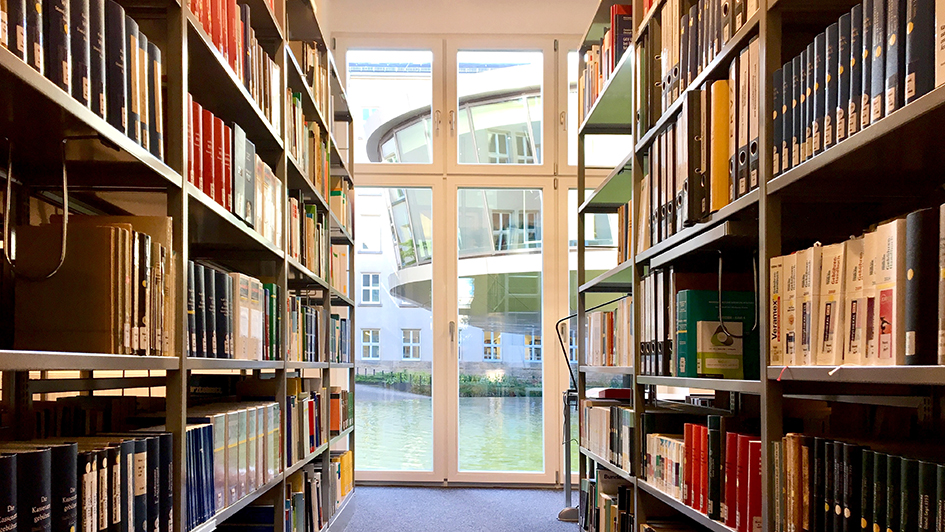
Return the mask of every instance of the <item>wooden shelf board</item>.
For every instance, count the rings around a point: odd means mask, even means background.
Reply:
[[[617,466],[595,453],[580,445],[579,450],[581,454],[591,459],[595,462],[621,477],[631,483],[635,483],[637,478],[629,472]]]
[[[267,369],[284,369],[287,364],[283,361],[257,360],[227,359],[189,357],[185,358],[185,369],[196,370],[244,370]]]
[[[620,264],[579,287],[580,292],[616,293],[627,292],[632,292],[633,280],[633,261],[629,260]]]
[[[831,366],[769,366],[767,370],[769,381],[807,381],[829,383],[865,383],[888,384],[917,385],[945,385],[945,366],[850,366],[846,365],[837,367]]]
[[[281,484],[284,478],[281,472],[276,477],[266,484],[253,492],[243,497],[233,504],[218,512],[208,520],[193,528],[190,532],[210,532],[216,529],[219,524],[221,524],[234,515],[257,500],[271,489]]]
[[[719,522],[708,518],[708,516],[684,504],[680,501],[663,492],[651,484],[642,479],[638,479],[637,486],[655,498],[674,509],[691,520],[704,527],[712,532],[736,532],[734,529],[730,528]]]
[[[673,387],[704,389],[735,392],[759,395],[762,393],[763,387],[760,381],[728,379],[702,378],[688,378],[665,376],[652,376],[636,375],[636,383],[643,385],[653,385]]]
[[[295,361],[290,361],[286,362],[286,369],[326,369],[330,367],[329,363],[325,362],[317,362]]]
[[[191,240],[196,245],[223,250],[251,251],[257,253],[255,258],[281,262],[284,253],[243,221],[191,184],[186,182],[185,189],[190,200],[190,219]]]
[[[351,426],[338,434],[330,438],[329,445],[332,446],[346,438],[350,434],[354,431],[355,426]]]
[[[58,370],[180,370],[180,357],[99,354],[91,353],[15,350],[0,350],[0,371]]]
[[[581,365],[578,370],[583,373],[602,373],[624,375],[634,375],[634,368],[627,366],[607,366],[585,365]]]

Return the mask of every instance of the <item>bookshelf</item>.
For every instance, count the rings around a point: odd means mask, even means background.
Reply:
[[[661,50],[646,49],[650,32],[701,3],[680,1],[633,2],[633,44],[623,56],[615,58],[608,78],[601,80],[596,100],[581,102],[583,117],[578,135],[578,235],[584,235],[586,216],[630,209],[629,259],[593,279],[586,276],[584,239],[578,239],[577,307],[578,399],[584,402],[591,377],[623,377],[623,387],[633,387],[634,462],[631,470],[622,471],[607,459],[581,447],[580,479],[594,478],[597,471],[613,473],[627,481],[633,492],[633,529],[650,519],[675,518],[697,530],[732,532],[733,528],[663,491],[646,476],[644,423],[673,416],[704,425],[707,415],[722,415],[741,423],[739,430],[760,440],[760,528],[767,532],[783,532],[788,528],[779,501],[779,471],[788,432],[881,447],[887,438],[863,429],[868,420],[845,432],[838,428],[807,429],[810,417],[829,410],[854,420],[880,414],[909,419],[918,427],[896,452],[904,457],[941,456],[942,446],[928,440],[941,434],[941,413],[934,404],[945,381],[945,366],[790,366],[769,364],[770,259],[809,247],[815,242],[840,243],[892,218],[902,218],[916,209],[942,205],[942,179],[937,171],[945,162],[936,126],[945,115],[945,86],[938,86],[872,123],[786,170],[773,171],[775,129],[774,74],[825,29],[858,4],[855,0],[814,3],[798,0],[761,1],[753,13],[745,6],[744,22],[678,88],[678,96],[660,99],[659,61]],[[729,80],[729,67],[755,38],[758,44],[758,133],[759,157],[757,185],[701,216],[695,221],[644,243],[645,204],[653,200],[643,183],[652,176],[650,155],[684,118],[688,104],[716,80]],[[724,258],[725,270],[754,279],[759,341],[757,379],[677,377],[674,371],[646,370],[643,343],[650,323],[645,304],[648,276],[655,271],[712,274],[720,269],[719,257]],[[589,339],[585,308],[602,296],[633,295],[632,368],[585,365]],[[631,153],[612,169],[595,192],[586,193],[585,137],[604,134],[633,136]],[[597,66],[591,47],[600,45],[610,20],[612,6],[631,2],[601,0],[580,46],[578,72]],[[714,397],[712,406],[679,402],[680,390],[690,390],[693,397]],[[640,61],[641,53],[652,53],[655,73]],[[581,434],[585,429],[584,411],[579,409]],[[614,102],[630,102],[628,107],[613,110]],[[707,178],[713,167],[696,170]]]
[[[9,179],[6,152],[9,140],[12,170],[11,227],[44,221],[66,203],[61,193],[65,174],[68,178],[70,225],[77,215],[167,216],[172,232],[168,263],[176,276],[164,293],[171,308],[174,351],[158,356],[15,349],[15,271],[5,263],[0,269],[0,420],[0,440],[27,440],[34,436],[35,415],[51,395],[114,396],[136,388],[161,401],[153,422],[172,434],[173,526],[160,532],[211,532],[251,505],[274,505],[273,532],[287,532],[283,506],[292,474],[311,469],[321,473],[324,526],[312,532],[343,531],[352,512],[354,489],[336,501],[333,452],[350,451],[353,468],[354,418],[345,430],[330,432],[330,419],[323,419],[322,443],[293,463],[287,463],[285,441],[277,443],[278,472],[195,527],[188,522],[188,424],[198,405],[207,402],[234,403],[258,398],[260,392],[241,392],[241,386],[262,384],[270,401],[279,404],[278,426],[287,440],[289,379],[318,379],[323,401],[329,404],[331,387],[340,385],[353,405],[355,375],[353,348],[355,336],[353,193],[348,195],[345,216],[339,216],[329,196],[333,179],[343,180],[354,190],[353,127],[343,83],[331,54],[329,33],[309,0],[237,0],[251,11],[251,28],[260,50],[274,66],[268,96],[275,114],[268,115],[260,97],[244,81],[244,65],[222,54],[198,13],[210,2],[150,0],[143,2],[117,2],[162,52],[155,88],[163,107],[163,158],[158,157],[4,47],[0,47],[0,104],[8,111],[0,122],[3,184]],[[273,297],[275,314],[283,324],[271,341],[283,347],[274,361],[189,356],[187,263],[191,260],[264,280],[277,288],[281,301]],[[272,196],[274,239],[244,221],[241,215],[190,180],[191,163],[202,164],[202,153],[192,157],[188,95],[230,127],[238,125],[279,184]],[[290,254],[290,198],[309,204],[324,223],[325,237],[318,242],[324,276]],[[321,330],[314,361],[289,360],[289,294],[318,309]],[[318,142],[325,142],[324,170],[316,182],[315,166],[291,153],[292,113],[285,91],[298,94],[303,120],[318,127]],[[346,362],[332,362],[329,338],[332,314],[346,317]],[[315,69],[315,88],[303,60],[290,49],[290,40],[312,43],[322,69]],[[331,247],[348,247],[347,263],[329,274]],[[197,391],[202,382],[223,383],[219,397]],[[331,283],[332,276],[346,276],[347,294]],[[330,418],[332,409],[324,404],[324,416]]]

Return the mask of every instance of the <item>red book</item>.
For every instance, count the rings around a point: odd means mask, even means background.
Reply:
[[[191,109],[191,119],[193,123],[193,135],[191,139],[190,154],[191,159],[193,178],[192,184],[202,191],[202,177],[203,173],[202,158],[203,149],[202,138],[203,109],[197,102],[193,102]]]
[[[222,45],[223,41],[224,15],[224,0],[209,0],[211,7],[209,15],[211,30],[211,39],[216,48],[222,53],[224,49]]]
[[[229,35],[230,1],[228,0],[221,0],[221,31],[220,52],[228,64],[230,61]]]
[[[700,476],[702,471],[701,464],[702,447],[703,443],[702,434],[702,430],[703,426],[694,424],[692,428],[692,438],[693,442],[692,451],[692,467],[691,471],[692,491],[692,496],[688,506],[698,509],[701,505],[701,501],[704,496],[702,489],[702,484],[700,480]]]
[[[738,452],[738,433],[730,432],[726,434],[725,456],[724,495],[722,507],[722,516],[724,524],[731,528],[735,528],[736,524],[736,516],[735,507],[737,503],[737,474]]]
[[[747,517],[746,529],[750,532],[762,532],[762,503],[761,494],[762,490],[761,481],[761,440],[751,440],[748,445],[748,484]]]
[[[191,11],[194,15],[197,20],[201,23],[201,25],[205,26],[204,4],[204,0],[191,0],[189,4]]]
[[[188,110],[187,137],[188,144],[187,151],[188,159],[187,178],[188,182],[192,184],[195,182],[194,164],[194,152],[193,150],[195,137],[194,122],[194,116],[200,116],[195,113],[195,104],[193,101],[192,95],[188,92],[188,103],[187,112]]]
[[[736,530],[739,532],[748,532],[748,527],[747,507],[748,503],[748,456],[750,436],[744,435],[738,435],[737,486],[736,523]]]
[[[237,73],[237,59],[241,57],[237,52],[237,43],[238,23],[240,15],[240,10],[236,0],[224,0],[228,3],[227,12],[227,39],[228,55],[229,63],[234,72]]]
[[[232,129],[224,124],[223,129],[223,175],[223,205],[228,212],[232,212],[232,184],[233,180],[232,161]]]
[[[214,155],[214,137],[213,133],[214,127],[214,115],[208,110],[203,108],[202,133],[203,147],[202,164],[202,180],[200,188],[212,199],[214,196],[212,184],[214,179],[215,172]]]
[[[214,157],[214,179],[212,187],[214,191],[213,197],[217,203],[222,206],[225,204],[223,183],[225,180],[224,155],[224,147],[225,143],[224,136],[224,125],[222,119],[214,117],[213,131],[215,152]]]
[[[310,453],[315,452],[314,437],[316,433],[315,428],[315,404],[313,400],[308,404],[310,404],[308,421],[310,438],[308,442],[305,442],[305,444],[308,448]]]
[[[708,505],[708,430],[707,426],[700,425],[700,439],[701,437],[700,450],[700,494],[701,494],[699,511],[706,514]]]
[[[693,437],[693,429],[694,425],[687,422],[684,426],[684,453],[683,476],[683,503],[687,505],[692,505],[692,475]]]

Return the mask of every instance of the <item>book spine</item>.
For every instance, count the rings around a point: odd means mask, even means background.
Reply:
[[[826,50],[827,39],[825,33],[819,33],[814,41],[813,76],[813,111],[811,127],[811,141],[812,155],[819,154],[824,148],[824,119],[827,106],[826,101]]]
[[[90,103],[92,111],[103,118],[107,118],[106,95],[105,12],[105,0],[89,0],[89,63]]]
[[[228,346],[229,332],[230,296],[227,290],[227,285],[226,281],[229,277],[226,273],[219,271],[214,271],[214,277],[215,285],[214,289],[215,301],[215,329],[216,333],[215,348],[216,358],[228,358],[228,354],[229,350]]]
[[[865,448],[862,452],[860,480],[861,484],[859,513],[860,519],[858,525],[860,532],[872,532],[873,500],[873,492],[874,452]]]
[[[161,462],[160,453],[160,442],[158,437],[147,437],[146,465],[147,469],[146,478],[147,485],[146,490],[147,511],[146,532],[160,532],[160,513],[161,499],[163,494],[160,488],[160,466]]]
[[[791,95],[790,104],[786,110],[784,118],[784,138],[782,142],[782,148],[784,152],[782,159],[782,170],[787,170],[799,164],[801,151],[800,144],[803,137],[802,105],[805,100],[803,92],[802,75],[804,71],[802,67],[804,52],[784,65],[785,75],[785,96]]]
[[[736,525],[737,532],[749,532],[750,528],[748,510],[748,504],[749,496],[748,492],[750,436],[740,434],[738,437],[738,443],[737,486]]]
[[[7,532],[14,532],[18,529],[18,525],[17,460],[17,454],[8,454],[6,455],[0,455],[0,528]]]
[[[160,456],[160,489],[159,493],[160,505],[159,532],[170,532],[174,531],[173,512],[174,501],[176,497],[173,479],[173,433],[162,433],[158,436],[159,442]],[[211,471],[213,467],[207,467],[204,471]],[[212,459],[208,452],[208,459]]]
[[[935,296],[941,277],[936,267],[939,261],[939,213],[937,209],[927,208],[910,213],[906,220],[906,256],[905,317],[905,360],[907,365],[935,365],[937,361],[938,336],[937,332],[938,301]]]
[[[924,461],[919,461],[917,478],[918,484],[918,495],[917,499],[918,503],[917,530],[920,532],[930,532],[934,530],[936,525],[935,521],[936,511],[935,503],[936,491],[936,464]]]
[[[901,532],[918,532],[919,505],[918,480],[919,460],[902,458],[900,470],[900,513],[899,524]]]
[[[149,107],[148,73],[150,62],[148,55],[148,48],[149,40],[143,31],[139,31],[138,38],[138,60],[136,73],[137,79],[138,97],[139,128],[138,143],[146,150],[150,151],[150,123],[151,119]]]
[[[737,488],[738,441],[738,434],[734,432],[729,432],[725,434],[726,441],[725,448],[725,468],[724,491],[723,516],[725,524],[730,528],[735,528],[736,522]]]
[[[206,323],[206,294],[204,266],[200,264],[195,264],[193,277],[195,289],[194,299],[195,303],[195,321],[194,334],[195,345],[194,356],[203,358],[210,356],[207,351],[206,346],[206,334],[207,330]]]
[[[903,0],[907,5],[906,10],[905,39],[905,103],[910,103],[935,87],[935,81],[934,50],[936,46],[935,39],[935,18],[939,15],[931,16],[930,13],[935,13],[935,0]]]
[[[937,532],[945,530],[945,465],[939,464],[935,466],[936,471],[935,476],[935,498],[933,504],[935,515],[935,522],[934,527]]]
[[[772,162],[772,176],[776,176],[780,174],[782,170],[780,157],[783,152],[782,144],[784,136],[784,125],[787,96],[782,96],[784,88],[784,74],[787,69],[786,63],[782,68],[775,71],[773,75],[772,84],[773,145]]]
[[[823,149],[831,148],[836,142],[834,118],[838,104],[839,36],[839,23],[833,23],[826,28],[825,35],[824,60],[824,93],[823,136]]]
[[[825,513],[823,510],[827,504],[825,496],[825,462],[828,442],[822,438],[814,438],[813,449],[814,452],[812,478],[813,484],[810,490],[811,506],[814,510],[811,525],[811,529],[815,531],[825,531]]]
[[[871,101],[872,83],[873,29],[872,24],[874,7],[873,0],[863,0],[862,5],[861,47],[861,88],[862,94],[859,107],[860,125],[861,130],[869,126],[871,122]]]
[[[223,123],[223,137],[222,141],[223,157],[223,168],[221,184],[224,208],[229,212],[233,212],[233,197],[232,193],[233,173],[233,150],[232,129]]]
[[[128,117],[127,112],[127,98],[128,92],[127,85],[125,45],[126,35],[126,17],[123,7],[113,0],[105,0],[106,28],[105,34],[106,42],[105,50],[106,58],[106,88],[107,122],[127,136]]]
[[[86,451],[78,453],[77,460],[77,528],[78,532],[97,532],[96,519],[94,513],[97,483],[97,464],[94,451]]]
[[[861,463],[862,457],[862,449],[856,445],[845,443],[843,447],[843,475],[844,479],[842,497],[843,508],[842,515],[842,532],[859,532],[861,523],[858,518],[861,514],[860,506],[862,489],[862,467]]]
[[[886,483],[887,475],[887,463],[889,456],[884,453],[874,452],[873,465],[873,499],[872,506],[873,510],[872,519],[872,526],[873,530],[885,530],[886,526],[887,506],[887,487]]]
[[[945,203],[939,207],[939,258],[938,299],[938,345],[937,343],[938,364],[945,364]]]
[[[212,196],[219,205],[224,206],[225,202],[223,185],[226,175],[224,165],[224,147],[225,143],[224,134],[224,124],[221,118],[214,117],[213,122],[213,159],[214,175],[212,187]]]
[[[144,233],[136,233],[136,244],[138,248],[138,278],[135,285],[138,292],[136,310],[136,327],[133,333],[137,335],[138,341],[137,355],[149,355],[151,350],[150,339],[151,316],[149,306],[151,299],[150,273],[151,269],[151,236]]]
[[[815,69],[815,43],[811,42],[808,46],[804,56],[804,63],[805,73],[803,77],[805,99],[803,112],[805,116],[803,120],[804,128],[803,142],[800,154],[800,160],[805,161],[814,155],[813,142],[813,125],[815,116],[814,107],[815,102],[814,93]]]
[[[760,155],[759,132],[761,120],[760,113],[760,40],[755,36],[749,43],[748,48],[749,65],[748,96],[748,166],[748,190],[753,190],[759,186],[759,175]]]
[[[26,61],[32,68],[41,74],[44,74],[44,65],[43,18],[42,1],[35,3],[24,2],[26,16],[25,27]]]
[[[885,90],[886,106],[885,112],[887,115],[902,107],[905,101],[904,83],[906,66],[905,62],[906,46],[904,40],[906,36],[906,6],[907,0],[887,0],[887,22],[886,41],[887,45],[886,54]]]
[[[45,16],[43,20],[44,26],[44,39],[46,44],[45,63],[45,74],[47,78],[67,93],[71,93],[71,60],[70,55],[71,41],[68,30],[70,22],[70,2],[66,0],[44,0],[43,7]]]
[[[202,169],[201,174],[202,178],[201,189],[204,193],[212,199],[214,199],[214,189],[213,185],[216,168],[214,162],[214,116],[208,109],[204,108],[203,112],[201,133],[203,145],[200,158]]]
[[[819,512],[823,514],[823,530],[826,532],[840,532],[835,530],[833,526],[834,494],[834,483],[835,479],[834,475],[835,471],[834,464],[835,459],[834,454],[834,442],[826,440],[825,444],[823,478],[824,505]]]
[[[710,519],[719,520],[721,515],[723,462],[722,445],[724,441],[722,434],[722,416],[708,416],[708,428],[707,471],[708,480],[707,485],[707,514]]]
[[[6,40],[8,48],[14,55],[24,61],[28,60],[26,44],[27,6],[26,0],[8,0],[7,4],[8,16],[7,32]]]
[[[78,464],[77,460],[78,447],[76,443],[51,446],[51,466],[55,472],[55,482],[51,484],[52,495],[50,512],[51,516],[51,532],[75,532],[77,521],[77,480]]]
[[[886,527],[887,532],[901,532],[901,502],[902,458],[894,455],[888,455],[886,461]]]
[[[98,472],[97,477],[97,496],[95,512],[97,513],[97,528],[98,532],[106,532],[108,529],[108,501],[110,497],[108,479],[110,471],[107,452],[103,449],[95,451],[95,457]]]
[[[193,260],[188,260],[187,283],[187,332],[188,342],[186,347],[187,351],[187,356],[191,357],[196,356],[197,349],[196,346],[196,318],[195,295],[195,286],[194,282],[195,270],[195,266]]]
[[[834,466],[834,474],[833,483],[834,481],[833,497],[834,503],[833,507],[834,511],[832,531],[836,532],[842,532],[843,528],[843,491],[846,480],[845,476],[846,470],[844,466],[844,444],[841,442],[834,442]]]
[[[884,108],[884,92],[886,77],[886,59],[884,53],[886,42],[886,0],[873,0],[873,14],[871,22],[872,32],[872,44],[873,48],[871,70],[871,100],[870,123],[875,123],[885,115]]]
[[[52,466],[51,448],[46,448],[17,452],[17,505],[21,514],[17,519],[19,525],[18,530],[26,532],[49,532],[52,528],[51,508],[52,492],[51,482]]]
[[[90,4],[89,0],[70,0],[70,30],[71,37],[72,77],[71,88],[73,97],[85,106],[90,106],[91,89],[90,84],[90,32],[89,16]]]
[[[839,143],[846,137],[848,128],[846,118],[850,100],[851,80],[850,50],[851,44],[851,13],[845,13],[840,18],[838,24],[837,72],[837,101],[833,111],[836,115],[834,131],[835,131],[835,142]]]
[[[860,121],[860,111],[863,92],[863,62],[862,58],[863,40],[862,36],[863,24],[863,4],[858,4],[852,8],[850,20],[849,60],[849,80],[850,84],[849,95],[849,102],[846,115],[847,123],[847,137],[859,131]]]
[[[217,350],[218,341],[216,323],[217,316],[216,311],[215,269],[204,266],[205,282],[205,310],[206,316],[205,321],[206,331],[205,335],[206,349],[206,356],[209,358],[219,358],[220,354]]]
[[[107,454],[107,459],[109,466],[109,478],[107,479],[109,492],[108,509],[108,532],[121,532],[123,512],[122,500],[123,486],[121,479],[122,470],[121,449],[120,445],[112,445],[106,448]]]
[[[125,19],[126,39],[124,56],[125,60],[127,124],[126,128],[128,137],[135,142],[140,142],[139,91],[139,80],[138,25],[131,17],[126,15]]]
[[[739,106],[738,98],[739,92],[739,75],[740,71],[739,66],[740,61],[736,58],[731,64],[729,68],[729,96],[728,100],[729,122],[728,132],[729,136],[729,165],[728,188],[728,197],[726,203],[733,201],[737,196],[738,166],[738,126],[739,122],[738,118]]]
[[[746,530],[749,532],[761,532],[764,530],[762,516],[762,463],[761,440],[750,440],[748,446],[748,488],[747,511],[747,525]]]
[[[148,55],[147,88],[149,111],[149,147],[151,154],[161,160],[164,160],[163,117],[163,102],[161,93],[162,79],[162,61],[161,50],[152,42],[148,42]]]

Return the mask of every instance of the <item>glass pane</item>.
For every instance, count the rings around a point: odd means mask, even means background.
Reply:
[[[508,189],[469,189],[458,190],[459,277],[458,288],[459,314],[459,470],[467,471],[541,472],[543,468],[542,355],[542,254],[541,241],[542,197],[540,190]]]
[[[428,50],[349,50],[346,55],[347,67],[347,94],[352,113],[356,118],[355,133],[356,163],[377,162],[427,164],[432,163],[432,143],[430,132],[432,93],[432,72],[433,52]]]
[[[397,227],[395,232],[383,231],[378,253],[359,255],[355,265],[366,283],[373,283],[374,305],[358,308],[357,323],[362,329],[362,359],[357,363],[356,428],[356,469],[363,471],[433,471],[432,361],[433,355],[431,269],[420,270],[415,259],[408,264],[403,261],[403,248],[413,249],[411,223],[400,223],[411,219],[429,229],[431,222],[432,190],[428,188],[406,189],[356,188],[359,222],[366,216],[378,217],[382,227]],[[360,230],[356,244],[360,248]],[[395,201],[400,208],[393,209]]]
[[[457,133],[458,162],[462,164],[542,164],[542,109],[543,53],[531,51],[458,51],[457,56],[457,80],[458,102]]]
[[[629,153],[633,143],[629,135],[585,135],[585,167],[613,168]],[[577,52],[571,51],[568,55],[568,80],[569,84],[568,101],[568,123],[567,127],[568,135],[568,165],[573,166],[577,165],[578,130],[581,126],[578,122],[578,57]]]

